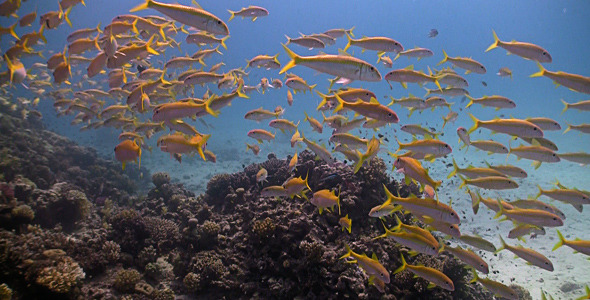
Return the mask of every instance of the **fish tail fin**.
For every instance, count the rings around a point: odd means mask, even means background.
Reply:
[[[538,68],[539,66],[539,72],[537,72],[533,74],[532,74],[528,77],[540,77],[544,76],[546,70],[544,68],[538,61],[537,64]]]
[[[322,96],[322,100],[318,106],[317,109],[318,110],[322,107],[327,103],[327,99],[328,95],[322,93],[316,90],[316,92],[321,98]]]
[[[291,38],[287,35],[286,34],[284,35],[287,40],[287,43],[284,45],[289,45],[291,42]]]
[[[454,158],[453,159],[453,168],[454,168],[452,172],[447,176],[447,180],[448,179],[454,176],[454,174],[455,176],[458,170],[458,167],[456,162]]]
[[[347,257],[351,257],[353,252],[349,246],[347,245],[349,244],[345,244],[345,248],[347,252],[347,253],[339,258],[339,259],[343,259]]]
[[[166,28],[169,24],[170,23],[165,23],[159,26],[159,32],[162,37],[164,42],[167,40],[164,30],[164,28]]]
[[[219,113],[220,112],[214,111],[210,108],[210,105],[213,99],[216,97],[212,96],[206,101],[205,100],[204,106],[205,104],[205,110],[211,115],[215,117],[218,117]]]
[[[398,216],[399,215],[395,215],[395,219],[397,223],[398,224],[389,231],[391,231],[396,232],[400,230],[401,230],[401,228],[403,224],[403,223]]]
[[[309,86],[310,93],[317,85],[318,84],[316,84]]]
[[[448,59],[449,58],[445,50],[443,49],[442,51],[444,56],[443,60],[440,61],[437,65],[437,66],[442,64],[446,62]]]
[[[73,7],[72,5],[71,7],[70,7],[65,11],[64,15],[63,15],[66,22],[70,27],[73,27],[71,22],[69,18],[69,15]]]
[[[459,189],[464,188],[462,187],[466,186],[467,182],[466,178],[460,175],[459,176],[462,182],[458,188]]]
[[[346,51],[351,45],[353,40],[352,39],[352,38],[348,32],[345,32],[347,37],[348,42],[346,46],[344,47],[343,51],[346,52]]]
[[[153,0],[145,0],[145,3],[139,5],[131,9],[130,12],[134,12],[142,10],[147,9],[152,1]]]
[[[477,282],[479,278],[476,271],[472,266],[471,269],[473,274],[473,278],[470,282],[469,280],[469,283],[473,283]]]
[[[500,216],[504,214],[504,208],[500,199],[497,199],[498,207],[499,209],[497,213],[494,217],[494,219],[496,219],[500,217]]]
[[[499,240],[500,238],[501,245],[500,247],[496,249],[495,253],[497,253],[501,251],[502,250],[506,249],[507,245],[505,241],[504,240],[500,234],[499,236]]]
[[[151,47],[151,46],[153,43],[156,35],[152,35],[150,39],[146,42],[146,50],[147,52],[155,55],[159,55],[160,54]]]
[[[351,27],[349,30],[345,31],[345,32],[349,34],[353,37],[354,37],[353,31],[355,28],[355,26]]]
[[[20,39],[17,34],[16,34],[14,30],[16,26],[18,23],[19,22],[15,22],[12,26],[8,27],[9,31],[10,34],[18,40],[20,40]]]
[[[235,12],[230,10],[227,11],[231,14],[231,15],[228,21],[228,22],[235,18]]]
[[[47,44],[47,40],[43,33],[44,33],[45,27],[46,26],[41,26],[38,33],[39,34],[41,39],[43,40],[45,44]]]
[[[565,111],[567,111],[569,107],[569,103],[568,103],[562,99],[561,98],[561,102],[564,104],[564,108],[561,112],[562,115]]]
[[[230,37],[229,35],[227,36],[223,38],[222,38],[220,43],[223,48],[227,50],[227,45],[226,47],[225,41]]]
[[[395,270],[392,274],[393,275],[394,275],[401,272],[405,270],[407,266],[407,262],[406,262],[404,257],[402,253],[400,253],[402,264],[402,266],[401,266]]]
[[[438,78],[434,77],[434,82],[437,86],[439,88],[439,92],[440,90],[442,93],[442,88],[439,81],[438,82]],[[449,108],[450,110],[450,105]],[[434,110],[434,107],[433,108]]]
[[[338,103],[336,107],[334,108],[333,112],[335,113],[343,109],[344,107],[344,101],[339,95],[335,94],[335,97]]]
[[[359,157],[359,159],[355,166],[354,171],[355,175],[358,172],[368,157],[367,155],[362,153],[358,150],[356,150],[357,154]]]
[[[469,95],[466,94],[465,97],[467,97],[470,101],[466,106],[466,108],[468,108],[474,104],[474,101],[475,99]]]
[[[299,56],[291,50],[284,44],[282,44],[283,47],[287,53],[291,60],[288,64],[283,67],[279,73],[280,74],[282,74],[293,67],[301,61],[301,57]]]
[[[398,52],[394,59],[393,58],[394,61],[398,59],[400,57],[400,53]]]
[[[558,235],[559,240],[555,245],[552,250],[553,251],[554,251],[564,245],[565,241],[565,240],[562,234],[559,230],[556,230]]]
[[[474,123],[474,125],[468,130],[467,134],[470,134],[478,128],[481,121],[479,120],[474,116],[470,113],[468,114]]]
[[[487,52],[497,47],[498,47],[500,41],[495,31],[493,30],[492,29],[494,40],[494,42],[484,51]]]
[[[567,128],[566,129],[563,133],[564,134],[571,130],[572,129],[572,125],[571,124],[567,124]]]

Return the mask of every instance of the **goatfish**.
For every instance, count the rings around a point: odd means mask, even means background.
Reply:
[[[489,267],[487,263],[479,256],[472,251],[467,249],[464,249],[459,246],[454,247],[443,245],[439,252],[446,251],[452,254],[460,260],[476,269],[477,270],[485,274],[489,274]]]
[[[316,119],[312,117],[310,117],[304,110],[305,117],[304,122],[307,121],[309,121],[309,123],[313,130],[321,134],[323,131],[323,126],[321,122],[320,122]]]
[[[539,191],[536,197],[537,198],[544,195],[556,200],[573,205],[575,207],[583,205],[590,204],[590,196],[578,190],[573,189],[561,188],[549,190],[543,190],[540,185],[537,185]]]
[[[325,161],[326,163],[331,164],[334,162],[332,156],[328,150],[323,146],[319,145],[316,143],[307,139],[302,133],[301,135],[301,141],[303,141],[311,151],[315,153],[317,157],[318,157]]]
[[[543,132],[540,127],[530,122],[525,120],[515,119],[495,119],[487,121],[481,121],[471,114],[469,114],[474,123],[473,127],[471,127],[468,131],[469,134],[481,127],[486,128],[495,132],[503,133],[514,136],[523,137],[530,137],[532,138],[543,137]]]
[[[555,214],[543,210],[533,209],[520,209],[522,208],[505,209],[499,202],[499,210],[495,217],[496,218],[500,217],[501,215],[505,215],[507,218],[517,222],[533,225],[541,227],[558,227],[563,225],[563,222],[561,218]]]
[[[518,300],[519,298],[517,292],[502,283],[485,278],[479,278],[474,268],[473,271],[473,279],[469,282],[472,283],[479,282],[487,289],[492,292],[495,296],[499,296],[507,299],[514,300]]]
[[[566,110],[570,109],[570,108],[582,111],[590,111],[590,100],[581,101],[576,103],[568,103],[561,99],[562,103],[564,104],[564,108],[561,113],[563,114]]]
[[[490,140],[480,140],[476,141],[471,141],[470,145],[480,150],[487,151],[487,154],[505,154],[509,153],[509,150],[505,146],[498,142]]]
[[[557,215],[565,221],[566,217],[564,213],[556,207],[552,205],[536,199],[520,199],[509,202],[509,204],[513,206],[518,208],[529,209],[538,209],[553,213]]]
[[[477,235],[473,236],[469,235],[460,235],[462,236],[458,239],[462,242],[476,248],[486,251],[490,252],[494,252],[496,251],[496,247],[490,242]]]
[[[502,96],[496,95],[488,96],[484,96],[480,98],[474,98],[469,95],[465,95],[470,101],[466,106],[467,109],[474,104],[479,104],[485,107],[495,107],[496,111],[502,108],[515,108],[516,106],[515,102],[508,98]]]
[[[272,112],[268,110],[266,110],[261,107],[260,108],[249,111],[245,114],[244,118],[248,120],[254,120],[258,122],[259,122],[266,119],[273,118],[277,118],[281,116],[283,114],[284,110],[280,110],[276,112]]]
[[[559,157],[569,161],[577,163],[583,166],[590,164],[590,153],[580,152],[576,152],[572,153],[563,153],[559,154]]]
[[[431,230],[439,231],[455,238],[460,238],[461,234],[460,230],[457,224],[452,224],[436,220],[433,219],[427,216],[420,216],[416,216],[416,218],[426,224],[426,229]],[[426,188],[424,194],[427,195]],[[427,197],[434,197],[434,195],[430,195],[432,196]]]
[[[578,240],[580,239],[572,240],[567,240],[563,237],[562,233],[558,230],[557,231],[557,235],[558,233],[559,240],[553,248],[552,251],[554,251],[564,245],[565,245],[573,249],[578,252],[582,253],[586,255],[590,255],[590,241],[588,240]]]
[[[345,244],[346,251],[348,252],[339,259],[343,259],[351,256],[354,260],[348,262],[351,263],[358,263],[361,268],[365,271],[370,278],[377,278],[385,283],[390,283],[390,274],[386,269],[378,260],[374,253],[371,259],[365,254],[360,255],[351,250],[349,246]]]
[[[376,98],[376,95],[372,92],[366,89],[358,88],[348,88],[350,89],[338,91],[331,95],[327,95],[317,91],[315,92],[323,99],[318,106],[318,109],[325,106],[327,104],[333,106],[337,103],[336,96],[337,95],[344,101],[349,103],[353,103],[360,99],[365,102],[370,102],[372,98]]]
[[[371,50],[378,51],[378,54],[382,54],[388,52],[400,52],[404,50],[403,46],[399,42],[387,37],[365,37],[358,39],[354,39],[349,35],[347,33],[348,42],[343,50],[346,51],[350,46],[354,45],[362,48],[362,53],[366,50]]]
[[[239,16],[243,19],[247,17],[247,18],[251,18],[253,23],[258,17],[268,16],[269,14],[268,10],[264,8],[257,6],[249,6],[238,11],[234,11],[228,10],[228,11],[231,15],[228,21],[228,22],[232,20],[235,16]]]
[[[419,161],[410,157],[397,157],[393,164],[394,167],[398,169],[398,172],[404,173],[405,177],[406,184],[409,184],[410,178],[415,180],[421,184],[421,188],[423,191],[425,184],[433,187],[435,191],[442,183],[442,181],[436,181],[430,177],[427,170],[423,167]]]
[[[560,71],[556,72],[553,72],[545,69],[541,64],[537,62],[539,68],[539,72],[533,74],[528,77],[539,77],[544,76],[549,78],[553,80],[556,85],[562,85],[574,91],[583,93],[590,94],[590,77],[586,77],[581,75],[568,73]]]
[[[442,50],[444,57],[444,59],[439,62],[437,66],[442,64],[446,62],[450,62],[457,67],[461,68],[466,70],[466,74],[472,73],[482,74],[486,74],[486,68],[480,63],[470,58],[462,57],[449,57],[445,51],[446,50]]]
[[[539,168],[542,162],[546,162],[555,163],[560,161],[559,156],[552,150],[545,147],[539,145],[523,146],[522,145],[515,148],[510,147],[509,154],[513,154],[517,156],[517,161],[523,158],[532,160],[534,161],[532,165],[536,168],[535,169]]]
[[[431,82],[435,83],[440,90],[443,90],[437,77],[426,74],[422,72],[413,70],[413,64],[403,69],[393,70],[387,73],[384,78],[389,84],[389,81],[399,82],[402,86],[407,89],[407,83],[416,83],[421,84]]]
[[[531,234],[540,235],[545,235],[546,233],[545,229],[542,227],[540,227],[528,224],[520,224],[515,227],[509,231],[508,238],[514,239],[518,239],[524,242],[525,241],[523,237],[525,235]]]
[[[433,56],[434,53],[429,49],[425,48],[424,48],[414,47],[416,48],[409,49],[398,53],[393,60],[397,60],[400,56],[405,56],[409,58],[418,58],[416,59],[420,60],[423,58]]]
[[[436,137],[441,134],[439,133],[433,132],[425,128],[424,128],[418,124],[408,124],[401,126],[400,130],[409,133],[413,135],[419,135],[423,136],[427,139],[437,138]]]
[[[252,129],[254,130],[250,130],[247,134],[247,136],[252,138],[258,141],[258,143],[262,144],[263,140],[270,141],[274,140],[275,136],[275,135],[263,129]]]
[[[542,130],[553,131],[561,130],[561,128],[560,124],[556,121],[552,119],[544,117],[536,117],[534,118],[530,118],[524,119],[540,127]]]
[[[452,280],[447,276],[443,273],[433,268],[417,265],[408,265],[402,253],[401,256],[402,265],[392,273],[396,274],[403,271],[407,269],[416,275],[430,282],[428,287],[431,288],[437,286],[449,291],[454,291],[454,285]]]
[[[384,230],[385,228],[385,233],[374,238],[373,240],[382,238],[386,238],[390,237],[396,242],[413,250],[410,252],[414,255],[420,253],[434,256],[438,255],[438,249],[439,243],[433,237],[434,241],[422,235],[422,233],[416,233],[412,231],[406,232],[400,230],[401,227],[395,229],[398,231],[389,230],[383,223]]]
[[[391,201],[387,202],[386,200],[386,202],[380,205],[373,207],[370,211],[368,215],[371,217],[376,218],[382,218],[402,209],[401,205],[394,206],[396,205],[391,204]]]
[[[374,157],[379,152],[380,146],[380,141],[374,137],[368,142],[367,146],[367,150],[363,153],[362,154],[359,150],[355,150],[359,158],[354,168],[354,173],[358,172],[366,160],[367,161],[368,161]]]
[[[461,176],[460,177],[462,182],[458,189],[460,189],[466,185],[471,185],[479,187],[485,189],[496,190],[513,189],[518,188],[518,184],[514,180],[507,178],[503,176],[492,176],[480,177],[471,179],[467,179]]]
[[[471,178],[476,178],[493,176],[506,177],[506,175],[496,170],[489,168],[478,168],[470,166],[466,168],[459,168],[454,158],[453,159],[453,171],[446,177],[450,178],[458,174]]]
[[[305,180],[300,177],[295,177],[291,178],[284,182],[282,186],[284,187],[286,191],[288,196],[292,199],[297,195],[297,196],[302,197],[306,199],[308,199],[306,195],[305,194],[305,190],[306,188],[310,190],[311,192],[311,188],[309,187],[308,180],[308,175],[307,173]]]
[[[453,224],[460,224],[460,219],[458,215],[451,207],[432,198],[420,198],[413,196],[406,198],[396,197],[389,191],[384,184],[384,188],[387,198],[382,207],[391,204],[398,204],[402,206],[407,210],[409,210],[415,215],[425,215],[435,220]]]
[[[515,247],[507,244],[501,236],[499,236],[501,243],[501,247],[496,250],[496,253],[500,251],[505,249],[513,253],[517,256],[527,261],[528,263],[536,266],[551,272],[555,269],[554,268],[550,260],[546,257],[540,253],[531,249],[520,246]]]
[[[153,113],[152,120],[156,122],[164,121],[174,119],[181,119],[185,117],[195,116],[198,113],[204,111],[214,116],[219,114],[210,108],[210,103],[215,98],[211,97],[211,98],[201,104],[195,103],[191,101],[185,102],[179,101],[170,103],[166,103],[156,106]]]
[[[282,74],[296,65],[302,65],[320,72],[346,79],[350,81],[357,80],[373,82],[381,81],[382,77],[378,70],[370,64],[362,60],[350,56],[342,55],[329,55],[327,54],[303,57],[296,54],[283,44],[283,47],[287,53],[291,60],[278,74]]]
[[[196,29],[206,31],[217,35],[221,35],[225,36],[230,34],[227,26],[221,19],[199,7],[194,7],[177,4],[168,4],[159,2],[152,0],[146,0],[145,3],[137,6],[129,11],[134,12],[150,8],[154,9],[176,21],[182,24],[193,27]]]
[[[468,191],[472,199],[472,207],[474,211],[475,214],[477,214],[478,208],[480,203],[482,203],[487,207],[497,213],[500,209],[498,205],[502,205],[504,209],[513,209],[514,207],[512,204],[501,199],[497,200],[489,198],[483,198],[479,192],[475,193],[469,190]]]
[[[544,49],[537,45],[529,43],[514,41],[506,42],[499,39],[495,31],[492,30],[494,38],[494,42],[484,51],[487,52],[495,48],[500,47],[508,51],[508,54],[512,53],[517,55],[526,59],[532,60],[543,63],[551,63],[552,59],[551,55]]]
[[[521,178],[525,178],[528,176],[527,172],[520,168],[512,165],[492,165],[490,164],[486,161],[484,161],[486,165],[490,168],[498,171],[510,177]]]
[[[430,160],[434,160],[435,157],[439,157],[447,155],[452,152],[452,148],[446,143],[436,139],[426,139],[422,140],[415,140],[409,143],[402,143],[398,140],[396,140],[398,144],[398,151],[403,150],[408,150],[413,152],[426,154],[425,159]]]
[[[400,121],[396,113],[388,107],[381,104],[373,97],[369,103],[359,100],[355,101],[357,102],[351,103],[346,102],[336,93],[336,99],[338,103],[334,110],[334,114],[344,108],[352,110],[361,115],[365,116],[365,117],[382,121],[389,123],[396,123]]]

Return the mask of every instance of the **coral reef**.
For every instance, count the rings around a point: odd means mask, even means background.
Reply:
[[[248,165],[239,173],[216,175],[209,181],[205,195],[195,195],[181,184],[171,182],[169,174],[157,173],[140,179],[136,170],[121,171],[119,165],[100,158],[93,152],[37,127],[26,132],[16,128],[33,128],[12,116],[1,114],[0,119],[2,133],[0,157],[0,283],[0,296],[12,294],[13,299],[71,298],[86,299],[172,299],[176,297],[214,299],[287,298],[432,299],[492,299],[492,295],[477,285],[466,284],[471,276],[459,261],[444,253],[436,257],[421,255],[407,259],[410,264],[422,264],[442,271],[454,281],[456,290],[451,293],[438,288],[428,289],[427,282],[404,271],[392,277],[391,283],[386,285],[384,294],[368,283],[368,277],[356,266],[337,259],[344,254],[344,243],[358,252],[375,253],[389,271],[400,266],[400,254],[408,250],[388,239],[371,240],[383,230],[380,220],[367,217],[368,210],[384,201],[383,185],[403,196],[411,193],[420,194],[416,186],[401,185],[388,176],[385,163],[376,157],[354,174],[350,166],[341,162],[326,164],[309,151],[299,153],[299,163],[294,174],[287,171],[289,159],[280,159],[270,153],[266,162]],[[261,197],[263,187],[282,184],[291,176],[308,178],[312,190],[328,189],[340,191],[342,213],[352,218],[352,234],[341,231],[338,213],[318,214],[316,207],[303,199]],[[261,168],[268,170],[268,183],[256,183],[256,174]],[[137,190],[142,187],[152,187],[143,197]],[[399,216],[407,223],[412,223],[410,216]],[[18,141],[12,145],[6,141],[11,139]],[[42,138],[40,132],[53,138]],[[153,185],[144,178],[151,178]]]

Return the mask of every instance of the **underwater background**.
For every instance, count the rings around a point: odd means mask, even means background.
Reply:
[[[516,40],[540,45],[550,53],[554,61],[542,65],[549,70],[589,76],[590,2],[582,1],[220,1],[199,2],[202,8],[225,21],[230,31],[223,54],[206,59],[206,69],[223,61],[220,73],[244,66],[256,55],[278,55],[282,67],[290,60],[281,44],[302,34],[320,33],[333,28],[353,29],[355,38],[381,36],[397,39],[407,50],[416,46],[431,49],[435,55],[418,60],[400,56],[391,69],[378,62],[376,53],[353,46],[346,52],[375,66],[382,74],[412,65],[415,70],[449,67],[449,62],[437,67],[445,50],[450,56],[471,57],[487,67],[484,75],[456,71],[470,82],[467,90],[471,96],[502,95],[516,101],[516,108],[497,110],[475,104],[468,108],[465,96],[445,97],[453,106],[412,113],[397,104],[391,106],[401,121],[375,130],[361,128],[350,131],[362,138],[380,137],[383,143],[377,159],[354,175],[349,165],[330,165],[314,159],[303,143],[291,148],[290,135],[268,127],[265,119],[261,123],[244,119],[244,113],[260,107],[272,111],[279,105],[286,110],[281,117],[295,122],[304,136],[332,150],[331,129],[324,125],[324,133],[313,132],[303,112],[322,121],[322,115],[316,108],[321,100],[316,91],[328,94],[331,77],[300,65],[288,70],[316,86],[312,92],[296,92],[292,106],[287,103],[287,86],[248,93],[249,99],[237,98],[216,117],[205,115],[201,121],[186,120],[202,133],[211,134],[206,147],[218,157],[214,163],[204,161],[197,155],[184,155],[181,163],[156,147],[156,139],[169,132],[168,128],[146,141],[154,149],[142,152],[141,167],[129,162],[123,171],[113,155],[121,130],[107,127],[80,131],[81,124],[72,125],[73,115],[58,116],[50,92],[58,88],[109,90],[105,73],[95,76],[96,86],[75,71],[86,73],[86,64],[72,66],[71,85],[48,86],[35,109],[43,116],[38,120],[22,120],[19,112],[2,105],[2,160],[3,177],[1,250],[2,282],[13,290],[13,298],[153,299],[196,298],[239,298],[492,299],[492,294],[478,285],[470,284],[472,271],[446,253],[431,257],[421,254],[411,260],[442,271],[455,281],[455,292],[430,288],[425,280],[413,278],[407,270],[394,276],[381,292],[357,266],[338,259],[346,253],[345,243],[358,253],[374,253],[391,273],[401,265],[399,254],[403,247],[389,239],[371,240],[384,232],[380,219],[368,217],[369,209],[386,201],[383,183],[403,196],[422,193],[415,184],[404,185],[404,175],[392,170],[394,158],[387,153],[399,150],[395,139],[407,144],[413,137],[399,129],[401,124],[418,124],[441,133],[438,138],[451,146],[454,152],[433,162],[423,162],[431,177],[442,181],[437,197],[460,214],[462,234],[478,235],[500,247],[499,234],[505,236],[512,227],[511,222],[497,222],[494,211],[484,208],[474,215],[470,195],[460,188],[460,177],[447,178],[454,158],[460,167],[510,164],[523,168],[529,177],[516,179],[518,190],[480,190],[483,197],[508,200],[535,198],[539,185],[544,189],[555,188],[556,181],[572,189],[590,191],[590,168],[563,159],[558,163],[544,163],[537,169],[512,155],[486,153],[472,147],[461,149],[456,133],[457,127],[472,128],[469,112],[479,119],[545,117],[558,121],[563,130],[545,132],[545,136],[559,147],[558,153],[589,152],[590,135],[574,130],[563,133],[568,124],[590,123],[588,112],[570,109],[562,113],[565,104],[588,100],[589,95],[555,86],[549,78],[529,78],[539,70],[537,64],[499,48],[484,52],[493,40],[492,29],[504,41]],[[506,240],[541,252],[554,263],[552,273],[530,265],[504,250],[499,253],[476,251],[491,266],[488,278],[524,289],[522,299],[541,299],[541,289],[556,299],[573,299],[583,296],[590,279],[588,256],[564,247],[551,251],[558,239],[555,228],[546,228],[546,234],[527,239],[526,243]],[[27,69],[35,62],[45,63],[55,53],[63,51],[67,36],[77,29],[108,25],[115,16],[126,14],[142,1],[86,1],[73,7],[69,15],[73,28],[64,23],[43,33],[48,42],[32,47],[44,55],[20,58]],[[279,200],[260,196],[261,188],[281,184],[292,176],[308,177],[311,190],[340,190],[342,213],[330,212],[321,214],[305,199],[285,197]],[[561,210],[566,217],[560,231],[569,240],[590,240],[588,207],[580,213],[571,205],[541,197]],[[370,89],[382,105],[411,94],[422,98],[427,90],[413,83],[406,90],[398,83],[353,81],[348,87]],[[173,36],[182,49],[169,48],[148,60],[157,69],[174,57],[194,54],[200,47],[185,42],[186,33]],[[248,68],[244,84],[255,87],[263,78],[286,80],[280,69]],[[480,128],[471,134],[471,140],[494,140],[508,147],[524,144],[521,140]],[[16,12],[20,17],[36,10],[38,15],[60,9],[56,1],[25,1]],[[260,127],[277,134],[273,142],[264,142],[258,155],[246,150],[246,143],[258,144],[246,134]],[[299,55],[336,54],[347,45],[346,35],[324,49],[311,50],[292,44],[287,46]],[[270,14],[252,21],[238,17],[230,21],[228,9],[236,11],[251,4],[266,8]],[[2,86],[8,103],[39,97],[19,84]],[[214,84],[194,87],[195,98],[209,90],[218,96],[225,92]],[[352,233],[342,231],[338,220],[348,214],[352,220]],[[299,153],[298,169],[291,175],[286,168],[292,155]],[[0,43],[2,53],[14,45],[14,38],[4,34]],[[18,36],[39,28],[38,16],[32,27],[15,27]],[[14,210],[28,206],[34,216],[16,218]],[[268,171],[268,182],[258,183],[255,176],[262,166]],[[458,119],[443,126],[443,117],[452,110],[458,113]],[[0,27],[7,28],[19,19],[13,17],[0,17]],[[440,243],[464,245],[438,232]],[[68,273],[72,282],[49,283],[51,275],[65,279]],[[163,15],[152,9],[132,13],[140,16]],[[512,78],[495,74],[504,66],[512,70]],[[398,213],[404,223],[425,224]],[[138,116],[141,121],[151,121],[151,111]],[[396,225],[395,218],[384,218],[388,228]],[[99,52],[95,50],[83,56],[92,58]],[[433,28],[439,33],[436,37],[428,37]],[[345,159],[341,154],[333,154],[339,162]],[[188,0],[177,3],[193,6]]]

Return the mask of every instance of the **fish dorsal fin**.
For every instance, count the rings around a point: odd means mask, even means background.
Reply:
[[[406,70],[414,70],[414,65],[410,65],[404,68]]]
[[[340,55],[351,56],[351,54],[350,54],[344,50],[342,49],[338,49],[338,54]]]
[[[378,261],[378,259],[375,253],[373,253],[371,257],[373,260]]]
[[[199,3],[195,0],[192,0],[192,3],[196,8],[201,9],[203,8],[198,4]]]
[[[375,104],[380,104],[378,100],[374,97],[371,97],[370,102],[370,103]],[[359,101],[363,102],[365,101],[363,101],[359,99]]]

